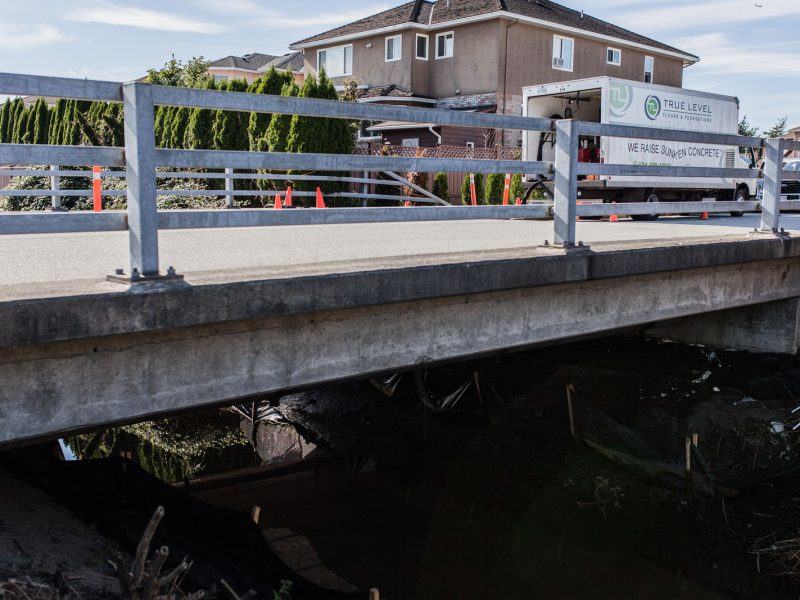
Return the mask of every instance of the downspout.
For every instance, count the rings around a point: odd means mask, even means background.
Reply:
[[[434,125],[429,125],[428,128],[431,133],[436,137],[438,141],[437,144],[439,147],[442,143],[442,136],[434,130]]]
[[[510,28],[519,23],[519,19],[515,19],[512,23],[506,26],[505,31],[505,51],[504,62],[503,85],[503,109],[501,114],[505,114],[507,106],[506,96],[507,84],[508,43],[509,33]],[[501,145],[505,146],[506,129],[503,129],[501,135]]]

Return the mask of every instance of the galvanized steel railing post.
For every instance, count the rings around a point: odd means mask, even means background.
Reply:
[[[60,177],[59,173],[60,167],[59,165],[50,165],[51,173],[51,189],[54,193],[51,197],[51,210],[54,212],[62,212],[65,210],[61,203],[60,188]]]
[[[575,246],[576,238],[577,177],[576,171],[579,143],[579,132],[577,123],[572,120],[558,120],[556,125],[555,170],[554,205],[554,223],[555,245]]]
[[[125,154],[128,191],[127,195],[131,269],[132,275],[159,276],[157,193],[154,124],[154,107],[151,86],[140,83],[128,83],[123,85],[125,144]]]
[[[230,209],[235,208],[234,203],[234,179],[230,176],[234,173],[232,168],[225,168],[224,171],[226,176],[225,179],[225,184],[226,208]]]
[[[764,171],[764,186],[761,216],[761,231],[772,232],[778,232],[780,223],[781,184],[783,169],[784,139],[769,139],[765,141],[766,151],[766,161]]]

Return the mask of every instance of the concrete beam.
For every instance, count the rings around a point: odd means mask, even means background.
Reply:
[[[646,336],[692,344],[699,344],[720,348],[759,352],[778,353],[796,355],[800,344],[800,299],[794,298],[786,300],[750,306],[700,315],[660,325],[645,332]]]
[[[333,308],[303,313],[175,328],[152,329],[123,334],[7,348],[0,355],[0,445],[188,409],[214,405],[253,396],[438,362],[569,340],[574,337],[603,334],[638,325],[800,296],[800,258],[791,258],[623,277],[593,279],[573,272],[571,282],[346,308]],[[434,288],[438,277],[437,269],[428,269],[425,277]],[[148,318],[144,312],[127,316],[133,320]],[[193,312],[192,304],[182,304],[182,312]],[[462,268],[462,278],[469,279],[470,271]]]

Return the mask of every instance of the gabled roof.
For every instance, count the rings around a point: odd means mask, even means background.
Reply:
[[[261,70],[265,71],[273,67],[279,70],[283,70],[295,72],[299,72],[303,70],[304,66],[304,60],[302,52],[291,52],[275,58],[263,66]]]
[[[413,97],[415,93],[396,84],[389,84],[391,85],[373,87],[361,90],[357,94],[358,99],[375,98],[379,97],[384,98],[392,97],[405,98]]]
[[[351,36],[391,27],[414,26],[425,29],[432,28],[457,20],[481,17],[499,13],[542,21],[559,26],[582,30],[590,34],[601,35],[671,53],[676,53],[695,60],[700,60],[696,56],[652,39],[548,0],[440,0],[433,2],[426,0],[415,0],[402,5],[296,42],[290,46],[295,48],[347,36]]]
[[[256,71],[265,65],[279,57],[276,56],[258,53],[251,53],[240,57],[236,56],[229,56],[213,61],[209,64],[209,68],[232,68]]]

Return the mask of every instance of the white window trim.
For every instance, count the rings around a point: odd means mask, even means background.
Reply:
[[[455,40],[454,31],[446,31],[448,32],[437,33],[435,39],[435,56],[436,60],[446,59],[449,58],[453,58],[455,46],[454,41]],[[438,39],[447,36],[452,34],[453,42],[453,47],[452,54],[439,56],[439,46]]]
[[[607,64],[617,66],[621,66],[622,54],[622,53],[621,49],[608,46],[606,52]],[[613,52],[617,52],[619,57],[619,61],[617,62],[613,62],[608,60],[608,53],[609,51]]]
[[[650,84],[654,83],[655,58],[651,56],[645,56],[644,63],[643,72],[643,76],[646,82],[646,75],[649,71],[650,75]],[[648,60],[652,61],[652,70],[650,71],[647,70],[647,64]]]
[[[396,62],[402,60],[402,43],[403,37],[401,33],[400,35],[388,36],[385,39],[385,43],[384,54],[385,62]],[[394,40],[396,42],[397,58],[388,59],[388,49],[390,40]]]
[[[318,49],[317,52],[316,73],[320,72],[319,56],[321,52],[327,52],[331,50],[335,50],[340,48],[344,48],[351,47],[351,59],[350,72],[346,72],[339,75],[331,75],[326,68],[326,74],[330,77],[341,77],[352,76],[352,52],[353,44],[342,44],[344,45],[332,46]]]
[[[415,43],[414,47],[415,57],[418,60],[423,60],[428,61],[430,52],[429,51],[429,35],[425,34],[421,34],[417,33],[415,37]],[[418,40],[423,37],[426,40],[425,45],[425,56],[421,58],[418,54]]]
[[[553,39],[554,43],[556,39],[564,40],[568,40],[572,42],[571,46],[570,67],[559,67],[555,66],[554,61],[556,57],[554,51],[551,61],[551,65],[553,69],[569,72],[573,72],[574,66],[575,46],[575,42],[574,38],[556,34],[554,34]]]

